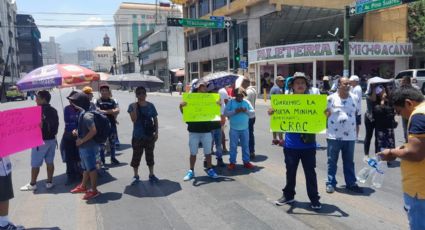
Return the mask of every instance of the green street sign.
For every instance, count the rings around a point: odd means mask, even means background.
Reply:
[[[209,28],[227,28],[231,27],[231,21],[229,20],[215,20],[201,19],[181,18],[167,18],[167,26],[184,27],[188,27]]]
[[[355,10],[353,13],[350,9],[350,13],[353,14],[360,14],[376,10],[387,8],[400,5],[402,4],[402,0],[371,0],[367,1],[357,1],[356,3]]]

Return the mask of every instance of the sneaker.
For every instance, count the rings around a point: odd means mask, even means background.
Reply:
[[[26,229],[22,226],[20,226],[14,225],[15,224],[9,222],[6,226],[0,227],[0,230],[21,230]]]
[[[255,153],[250,153],[250,159],[251,161],[255,159],[256,156]]]
[[[228,164],[227,169],[230,170],[234,170],[236,167],[237,166],[233,163],[229,163],[231,164]]]
[[[210,168],[207,172],[207,174],[210,178],[217,179],[218,177],[217,173],[213,170],[215,169]]]
[[[140,183],[140,179],[139,176],[134,176],[131,181],[131,185],[134,185],[138,183],[139,181]]]
[[[20,188],[21,191],[33,191],[37,190],[37,187],[35,183],[35,185],[31,185],[29,182],[28,184]]]
[[[223,160],[224,159],[221,158],[217,159],[217,166],[220,167],[225,167],[226,165]]]
[[[121,163],[115,158],[111,158],[111,163],[115,165],[117,165]]]
[[[152,183],[158,183],[159,181],[159,179],[154,175],[149,175],[149,182]]]
[[[249,162],[245,163],[244,164],[244,168],[251,169],[255,168],[255,165],[254,165]]]
[[[347,186],[346,189],[352,192],[357,193],[364,193],[363,188],[359,187],[357,184],[352,186]]]
[[[83,184],[80,184],[78,185],[73,189],[69,192],[74,193],[83,193],[87,192],[87,189],[86,188],[81,185]]]
[[[327,193],[331,193],[335,192],[335,190],[334,186],[330,185],[327,185],[326,187],[326,191]]]
[[[94,198],[100,195],[100,192],[98,191],[88,190],[85,194],[83,198],[85,200],[89,200]]]
[[[188,181],[192,179],[194,177],[194,173],[193,170],[188,170],[188,171],[183,179],[184,181]]]
[[[280,206],[287,204],[290,204],[294,202],[295,201],[292,197],[292,199],[287,199],[284,195],[273,203],[275,203],[275,205]]]
[[[45,185],[46,189],[50,189],[54,187],[54,184],[51,182],[47,182]]]
[[[320,210],[322,207],[320,202],[318,201],[314,201],[316,202],[312,202],[310,206],[313,210]]]

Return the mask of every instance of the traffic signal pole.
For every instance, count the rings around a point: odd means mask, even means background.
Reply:
[[[348,77],[349,75],[349,51],[350,53],[349,46],[349,34],[350,16],[349,11],[350,7],[349,6],[345,6],[344,21],[344,44],[343,42],[344,48],[344,53],[343,72],[343,76]]]
[[[233,38],[233,72],[236,73],[237,73],[239,66],[239,64],[236,57],[235,53],[236,49],[238,46],[237,42],[238,38],[237,29],[237,20],[232,20],[232,24]]]

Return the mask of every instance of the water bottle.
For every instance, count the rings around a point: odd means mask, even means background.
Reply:
[[[387,163],[384,161],[378,161],[377,167],[376,168],[376,172],[373,176],[372,179],[372,183],[373,187],[377,188],[381,188],[384,180],[385,171],[387,168]]]
[[[361,183],[365,183],[367,180],[371,171],[374,169],[370,168],[372,167],[366,166],[362,169],[361,169],[357,175],[357,180]]]

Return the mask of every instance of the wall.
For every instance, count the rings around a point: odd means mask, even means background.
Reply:
[[[183,28],[177,27],[169,27],[167,28],[168,32],[168,42],[167,46],[168,50],[168,68],[171,69],[184,68],[185,66],[185,50],[184,43]]]

